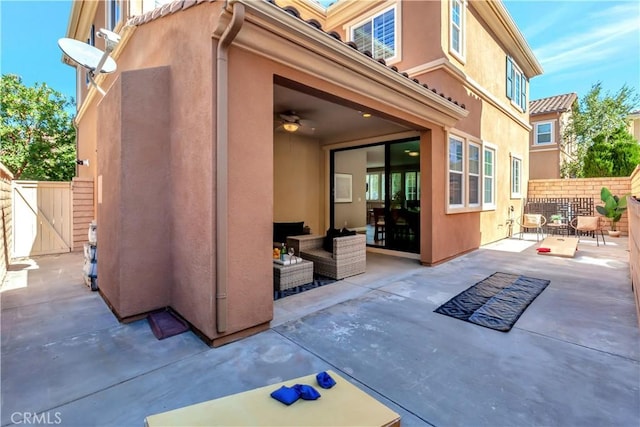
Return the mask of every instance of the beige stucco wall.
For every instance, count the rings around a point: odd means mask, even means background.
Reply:
[[[311,232],[315,234],[323,233],[324,220],[320,220],[322,214],[320,206],[321,194],[319,184],[321,180],[321,167],[323,159],[319,144],[316,139],[295,133],[288,133],[279,131],[274,134],[273,185],[274,192],[273,203],[273,222],[292,222],[303,221],[311,228]]]
[[[335,203],[334,214],[335,215],[333,227],[340,228],[358,229],[366,226],[366,218],[367,212],[365,191],[367,163],[366,152],[359,150],[348,150],[335,153],[334,158],[334,172],[337,174],[346,174],[351,175],[352,183],[352,202]]]
[[[171,232],[170,198],[165,193],[170,187],[168,170],[170,149],[169,140],[170,75],[168,67],[123,72],[99,105],[99,115],[105,119],[120,115],[120,125],[115,127],[112,120],[100,120],[98,130],[100,136],[98,171],[103,173],[103,200],[98,209],[98,239],[100,247],[100,289],[121,319],[169,306],[172,283],[171,254],[172,243]]]
[[[535,180],[538,179],[556,179],[560,178],[559,154],[557,149],[552,149],[550,148],[546,150],[530,150],[530,158],[529,179]]]
[[[532,130],[529,137],[530,153],[530,158],[529,179],[558,179],[562,176],[560,175],[561,151],[561,143],[562,139],[561,134],[564,121],[559,113],[555,112],[539,114],[531,117]],[[535,123],[551,122],[553,127],[553,142],[548,144],[535,145]]]
[[[638,165],[634,170],[630,176],[631,186],[631,195],[636,196],[634,197],[640,198],[640,165]]]

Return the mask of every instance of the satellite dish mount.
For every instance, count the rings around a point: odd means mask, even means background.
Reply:
[[[97,33],[99,37],[104,38],[106,47],[104,52],[95,47],[75,39],[69,38],[62,38],[58,40],[58,45],[65,55],[78,64],[87,70],[88,77],[91,84],[104,96],[105,92],[99,87],[95,81],[95,76],[101,73],[106,74],[114,72],[117,67],[116,63],[110,56],[110,54],[120,41],[120,36],[114,32],[104,29],[100,29]]]

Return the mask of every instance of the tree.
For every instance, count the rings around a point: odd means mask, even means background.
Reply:
[[[601,83],[596,83],[591,89],[574,107],[571,116],[563,133],[563,149],[572,151],[573,160],[566,162],[562,167],[561,173],[563,177],[585,177],[584,162],[591,146],[596,142],[600,144],[611,144],[621,137],[620,130],[625,130],[628,124],[628,116],[640,100],[634,89],[625,84],[619,91],[614,94],[607,93],[603,94]],[[603,147],[591,150],[592,156],[603,152]],[[613,161],[613,156],[608,160]],[[573,150],[568,149],[573,146]]]
[[[640,145],[625,128],[619,128],[610,138],[608,142],[605,139],[604,135],[600,135],[595,138],[593,144],[588,148],[584,158],[583,173],[583,177],[624,177],[629,176],[640,162]]]
[[[75,132],[71,115],[66,109],[73,105],[73,101],[44,83],[36,83],[34,87],[26,87],[19,76],[8,74],[0,76],[0,160],[13,174],[15,179],[47,180],[63,181],[70,180],[75,174],[76,157]]]

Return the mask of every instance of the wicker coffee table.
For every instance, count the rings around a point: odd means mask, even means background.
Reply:
[[[305,260],[302,260],[301,262],[289,265],[284,265],[273,263],[274,290],[279,291],[283,291],[298,286],[313,282],[313,262]]]

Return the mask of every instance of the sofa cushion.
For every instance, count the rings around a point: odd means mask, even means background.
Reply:
[[[273,242],[286,243],[287,236],[296,236],[304,234],[304,221],[299,222],[274,222],[273,227]]]

